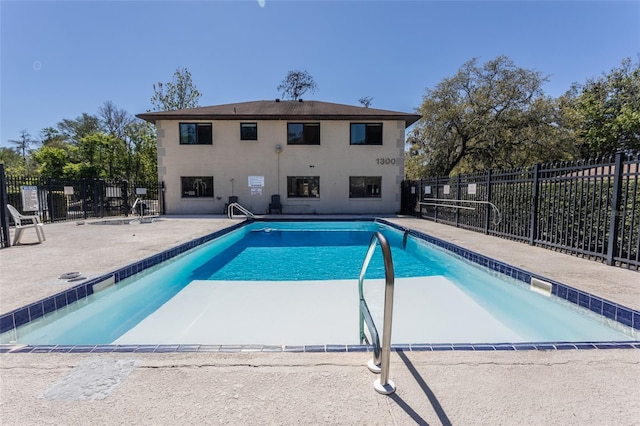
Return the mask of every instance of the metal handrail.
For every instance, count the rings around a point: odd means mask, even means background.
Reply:
[[[230,203],[227,209],[227,217],[231,219],[235,218],[234,217],[234,212],[233,214],[234,209],[236,209],[241,212],[244,216],[249,217],[254,217],[253,213],[252,213],[238,203]]]
[[[498,220],[496,221],[492,221],[493,225],[498,225],[501,221],[501,215],[499,209],[492,203],[488,201],[474,200],[465,200],[443,199],[430,199],[424,199],[428,201],[445,202],[453,202],[457,203],[461,202],[465,203],[482,204],[490,206],[497,216]],[[475,210],[475,207],[460,206],[456,205],[448,204],[437,203],[423,202],[419,202],[419,205],[431,206],[440,207],[449,207],[453,208],[471,210]]]
[[[131,211],[135,216],[136,212],[137,205],[140,204],[140,218],[143,219],[144,217],[144,210],[145,206],[143,202],[140,198],[137,197],[134,202],[134,203],[131,208]]]
[[[364,331],[364,322],[367,324],[374,348],[374,357],[368,362],[368,367],[372,372],[381,374],[380,378],[374,382],[374,389],[384,395],[393,393],[396,389],[395,385],[389,378],[390,347],[391,337],[393,306],[394,274],[393,263],[389,244],[385,237],[379,232],[375,232],[371,239],[370,244],[361,269],[358,282],[360,302],[360,343],[367,341]],[[363,294],[363,285],[365,274],[378,242],[381,246],[385,269],[385,294],[383,324],[383,341],[381,348],[378,333]]]

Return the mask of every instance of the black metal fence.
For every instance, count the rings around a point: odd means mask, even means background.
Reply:
[[[134,214],[155,215],[163,213],[162,183],[148,183],[120,181],[112,182],[101,180],[59,180],[48,178],[30,177],[5,175],[0,163],[0,195],[2,200],[1,217],[0,247],[9,246],[9,227],[12,219],[3,206],[11,204],[23,213],[37,214],[44,223],[116,216],[126,216]]]
[[[529,168],[447,177],[437,177],[414,181],[404,181],[402,185],[402,212],[463,228],[561,251],[640,271],[640,153],[626,155],[621,153],[603,160],[587,160],[578,162],[542,164]]]

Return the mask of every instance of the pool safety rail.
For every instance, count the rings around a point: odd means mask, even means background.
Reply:
[[[394,283],[394,272],[392,258],[389,244],[385,237],[379,232],[375,232],[371,239],[370,244],[361,269],[358,282],[360,302],[360,343],[366,342],[373,345],[374,357],[368,363],[369,370],[380,374],[380,378],[374,382],[374,387],[377,392],[386,395],[395,392],[396,386],[389,378],[390,349],[393,307]],[[385,273],[385,292],[382,343],[381,347],[378,333],[363,293],[363,283],[366,272],[378,242],[381,247],[384,261]],[[368,342],[364,330],[364,322],[366,322],[372,342]]]
[[[146,205],[140,198],[136,198],[134,203],[131,208],[131,212],[134,216],[137,212],[141,219],[144,218],[145,208],[146,210]]]
[[[254,217],[253,213],[252,213],[247,209],[242,206],[238,203],[230,203],[227,209],[227,217],[231,219],[235,218],[234,217],[234,213],[236,210],[246,217]]]
[[[492,203],[488,201],[472,200],[439,199],[432,198],[428,198],[423,202],[418,203],[421,206],[425,206],[440,207],[461,209],[468,210],[475,210],[478,205],[486,205],[490,206],[495,214],[495,216],[492,222],[494,225],[498,225],[501,221],[501,215],[499,209]],[[451,203],[463,203],[476,204],[473,206],[463,206],[456,204]]]

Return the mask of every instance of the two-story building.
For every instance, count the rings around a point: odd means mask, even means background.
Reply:
[[[417,121],[420,115],[316,101],[275,101],[258,101],[203,107],[173,111],[144,113],[136,116],[156,125],[157,132],[158,174],[165,187],[165,214],[222,214],[230,196],[237,197],[240,204],[257,215],[267,213],[273,195],[279,194],[284,214],[348,214],[397,213],[400,208],[400,186],[404,173],[405,129]]]

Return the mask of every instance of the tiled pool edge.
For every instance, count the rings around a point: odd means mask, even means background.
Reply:
[[[435,245],[461,257],[468,261],[487,268],[528,284],[530,283],[532,277],[548,282],[552,284],[552,294],[562,299],[579,306],[636,330],[640,330],[640,312],[602,298],[593,295],[540,275],[515,267],[445,241],[382,219],[375,219],[379,222],[417,238]]]
[[[85,298],[94,293],[95,286],[113,277],[115,284],[129,277],[194,248],[246,225],[246,221],[192,240],[128,265],[116,270],[85,281],[68,289],[49,297],[34,302],[25,307],[19,308],[0,316],[0,334],[11,330],[37,319],[58,309],[63,308],[72,303]]]
[[[640,331],[640,312],[625,307],[539,275],[531,273],[442,240],[379,218],[370,219],[383,224],[440,247],[469,261],[527,283],[533,277],[552,283],[552,294],[575,304],[581,306],[612,320]],[[114,271],[92,279],[52,296],[33,303],[26,307],[16,309],[0,317],[0,334],[9,331],[92,294],[94,286],[113,276],[115,283],[184,252],[244,226],[257,220],[247,220],[227,228],[190,241]],[[79,353],[142,352],[155,353],[188,352],[355,352],[371,351],[370,347],[363,345],[272,346],[254,345],[242,346],[208,345],[27,345],[1,344],[0,353]],[[392,345],[393,351],[441,351],[445,350],[500,351],[587,349],[640,349],[640,341],[620,342],[553,342],[482,344],[410,344]],[[354,219],[359,222],[365,219]]]
[[[372,352],[372,347],[365,345],[319,345],[297,346],[253,345],[179,345],[174,345],[0,345],[0,353],[92,353],[161,353],[210,352],[233,353],[262,352],[266,353],[281,352],[316,353]],[[640,349],[640,341],[629,341],[625,342],[551,342],[484,344],[466,344],[462,343],[442,344],[399,344],[390,346],[393,352],[403,351],[411,352],[426,351],[529,351],[533,350],[544,351],[554,350],[621,349]]]

